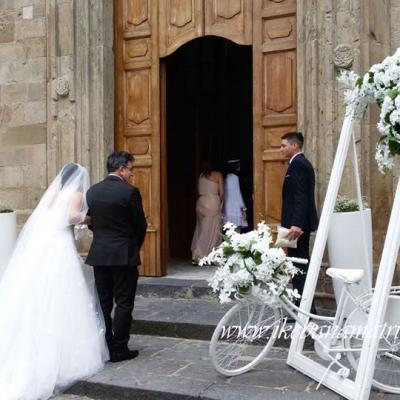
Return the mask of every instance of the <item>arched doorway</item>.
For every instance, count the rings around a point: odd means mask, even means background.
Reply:
[[[167,168],[168,234],[168,259],[189,259],[191,240],[195,225],[195,204],[197,197],[197,182],[201,161],[205,159],[212,159],[223,170],[228,159],[241,159],[241,177],[242,191],[249,213],[248,217],[251,225],[253,214],[252,194],[253,188],[253,135],[252,112],[252,51],[251,46],[238,45],[226,39],[210,36],[192,40],[161,61],[164,74],[166,93],[165,119],[167,154]]]
[[[280,135],[297,127],[296,54],[297,41],[296,32],[296,0],[119,0],[115,2],[115,148],[128,150],[136,156],[134,182],[141,190],[148,226],[146,238],[142,253],[142,265],[139,273],[148,276],[165,275],[168,250],[168,210],[166,164],[167,150],[165,118],[166,94],[163,59],[194,39],[215,36],[227,39],[238,44],[251,46],[252,57],[253,181],[254,209],[254,221],[264,219],[270,223],[278,223],[280,218],[281,189],[286,163],[279,151]]]

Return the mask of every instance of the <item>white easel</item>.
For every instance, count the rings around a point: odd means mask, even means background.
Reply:
[[[383,322],[400,244],[400,183],[396,192],[376,283],[376,288],[373,295],[371,309],[369,314],[365,337],[355,380],[339,377],[335,371],[327,371],[325,366],[303,355],[304,335],[301,335],[302,328],[298,323],[296,325],[288,356],[287,363],[317,381],[321,381],[326,386],[343,396],[351,400],[365,400],[369,398],[379,340],[378,329]],[[307,275],[300,308],[309,313],[314,295],[328,235],[329,228],[351,140],[353,141],[353,163],[358,202],[362,210],[362,200],[353,129],[353,115],[351,114],[345,117],[321,215],[320,221]],[[303,315],[298,315],[306,322],[307,318]],[[370,275],[369,282],[373,281]],[[367,242],[364,240],[365,247]]]

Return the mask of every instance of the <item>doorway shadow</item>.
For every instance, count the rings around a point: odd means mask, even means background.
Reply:
[[[191,258],[190,247],[196,221],[195,208],[197,197],[197,183],[201,162],[205,159],[213,159],[223,171],[228,159],[241,159],[241,188],[248,212],[250,227],[253,219],[253,132],[252,109],[252,47],[236,44],[226,39],[210,36],[193,40],[180,48],[161,62],[165,63],[166,79],[166,126],[167,168],[168,234],[168,258],[175,263],[179,260],[187,260]]]

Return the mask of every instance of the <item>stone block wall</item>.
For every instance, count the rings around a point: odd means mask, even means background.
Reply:
[[[113,2],[108,0],[0,0],[0,202],[18,211],[20,226],[37,203],[47,186],[65,163],[73,161],[78,162],[88,168],[93,183],[103,179],[105,172],[105,157],[113,148],[114,82],[113,29]]]
[[[47,44],[46,17],[46,0],[0,0],[0,202],[14,209],[19,210],[19,223],[23,222],[26,216],[36,205],[47,184],[47,140],[46,71],[47,67],[46,48]]]
[[[345,88],[336,80],[343,68],[350,68],[363,75],[373,64],[379,62],[389,55],[393,54],[400,45],[400,30],[398,22],[400,15],[400,0],[349,0],[345,1],[327,0],[298,0],[298,55],[299,129],[304,131],[306,142],[305,151],[315,166],[317,179],[317,197],[320,210],[322,207],[344,117],[343,93]],[[384,242],[395,190],[400,169],[391,174],[384,176],[379,172],[374,158],[376,145],[379,135],[376,127],[380,109],[375,105],[371,105],[363,119],[355,128],[358,156],[362,179],[362,191],[372,209],[374,238],[374,275],[376,275]],[[350,156],[343,175],[340,193],[352,197],[356,196],[351,160]],[[330,291],[330,281],[321,270],[318,287],[323,296]],[[400,282],[399,272],[395,272],[394,283]]]

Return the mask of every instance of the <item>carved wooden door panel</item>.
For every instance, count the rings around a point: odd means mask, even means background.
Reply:
[[[115,5],[115,49],[116,71],[115,81],[116,89],[116,150],[127,150],[135,156],[134,183],[141,191],[145,213],[148,224],[146,239],[141,253],[142,259],[141,274],[148,276],[159,276],[163,274],[160,262],[160,200],[159,195],[160,183],[159,90],[158,27],[158,2],[149,0],[116,0]]]
[[[183,44],[195,38],[204,36],[204,26],[203,17],[204,9],[203,0],[156,0],[159,4],[159,33],[160,57],[166,56],[172,53]]]
[[[240,44],[250,45],[252,42],[252,5],[253,1],[245,0],[205,0],[205,35],[213,35],[226,38]]]
[[[255,219],[265,218],[268,223],[276,223],[280,221],[281,207],[281,190],[285,172],[287,168],[287,162],[280,153],[280,137],[285,133],[296,129],[297,123],[296,78],[296,0],[254,0],[253,5],[253,111],[254,153]]]

